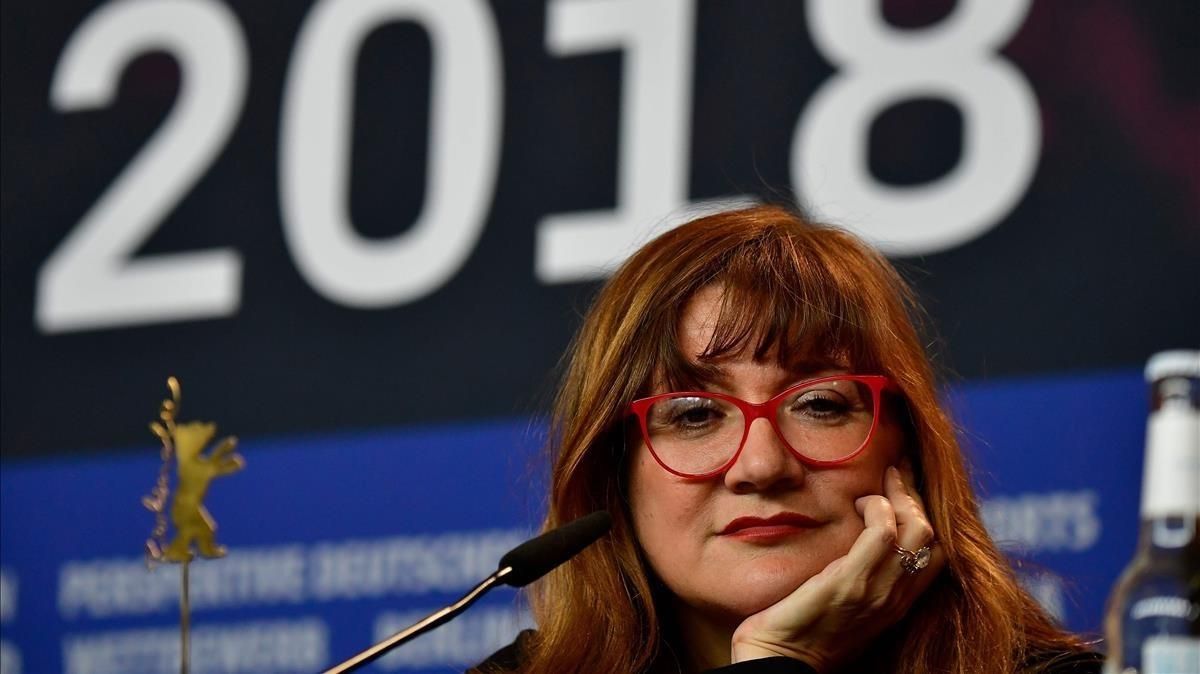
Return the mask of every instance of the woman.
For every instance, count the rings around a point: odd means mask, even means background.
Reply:
[[[729,672],[1086,672],[1100,668],[1077,639],[1060,631],[1019,585],[981,523],[952,425],[939,403],[933,374],[914,322],[913,293],[883,257],[846,232],[814,224],[781,207],[763,206],[696,219],[651,241],[624,264],[602,290],[574,343],[553,418],[551,489],[545,526],[551,528],[602,508],[614,515],[613,532],[542,582],[531,602],[539,627],[482,665],[481,670],[537,673],[695,671],[727,666]]]

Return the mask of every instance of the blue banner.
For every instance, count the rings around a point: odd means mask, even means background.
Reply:
[[[248,438],[239,446],[248,463],[244,472],[214,482],[208,502],[230,556],[192,564],[193,672],[306,672],[319,670],[445,606],[494,569],[501,554],[535,532],[544,489],[538,461],[544,430],[535,422],[516,420],[305,437]],[[959,419],[980,492],[982,513],[994,537],[1016,562],[1022,580],[1051,612],[1075,630],[1097,631],[1106,593],[1133,550],[1146,403],[1140,372],[964,384],[947,396]],[[110,457],[5,464],[0,480],[4,502],[0,530],[3,671],[132,674],[173,671],[179,655],[179,567],[171,564],[148,571],[138,550],[154,522],[138,500],[151,488],[159,467],[157,448],[148,443],[143,451]],[[474,664],[532,624],[516,594],[497,590],[459,619],[374,664],[374,671],[443,672]]]

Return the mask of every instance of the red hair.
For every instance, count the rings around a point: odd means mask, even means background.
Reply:
[[[940,404],[934,374],[916,327],[920,313],[911,290],[883,256],[850,233],[811,222],[783,207],[761,206],[700,218],[661,235],[634,254],[603,287],[571,347],[567,371],[555,404],[550,445],[552,467],[546,529],[603,508],[612,512],[613,532],[537,585],[530,599],[540,630],[525,646],[523,672],[563,674],[573,672],[646,672],[666,657],[664,619],[656,598],[662,596],[635,538],[622,485],[626,473],[624,407],[648,390],[656,376],[673,385],[696,378],[698,365],[678,348],[677,329],[686,301],[701,288],[717,283],[724,288],[722,310],[706,355],[715,356],[751,347],[756,358],[773,355],[784,365],[806,353],[834,356],[861,372],[888,375],[902,391],[907,410],[910,452],[931,523],[948,558],[948,566],[899,624],[877,639],[860,666],[880,672],[1014,672],[1037,660],[1038,654],[1082,649],[1078,639],[1059,630],[1019,583],[983,527],[952,423]]]

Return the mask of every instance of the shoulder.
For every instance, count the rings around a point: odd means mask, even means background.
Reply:
[[[481,674],[498,674],[506,672],[518,672],[523,664],[526,645],[535,634],[535,630],[523,630],[513,642],[497,651],[468,672],[477,672]]]
[[[469,670],[469,673],[488,674],[518,673],[524,663],[527,646],[536,633],[534,630],[525,630],[518,635],[514,642],[498,650],[477,666]],[[780,657],[752,660],[708,671],[703,674],[815,674],[814,670],[801,661]]]
[[[750,660],[711,670],[707,670],[704,674],[816,674],[815,670],[802,661],[784,657],[773,657],[760,659]]]
[[[1105,658],[1096,652],[1086,652],[1065,651],[1056,653],[1045,654],[1037,658],[1027,671],[1042,674],[1101,674]],[[779,657],[748,661],[708,671],[703,674],[816,674],[815,670],[802,661]],[[852,668],[848,671],[860,671]]]
[[[1103,666],[1104,656],[1094,652],[1063,651],[1054,653],[1045,653],[1033,658],[1026,671],[1041,674],[1101,674]],[[535,630],[525,630],[510,644],[498,650],[477,666],[468,671],[481,674],[499,674],[519,672],[524,662],[527,645],[536,634]],[[815,670],[802,661],[780,657],[752,660],[711,670],[704,674],[815,674]]]
[[[1087,651],[1068,651],[1066,652],[1046,654],[1036,659],[1036,663],[1029,670],[1045,674],[1098,674],[1102,671],[1104,658],[1101,654]]]
[[[1047,654],[1038,658],[1029,671],[1041,674],[1101,674],[1104,658],[1099,653],[1086,652],[1064,652]],[[781,657],[748,661],[708,671],[703,674],[817,674],[810,666],[801,661]]]

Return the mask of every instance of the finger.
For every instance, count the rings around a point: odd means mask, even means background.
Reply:
[[[909,493],[922,509],[925,510],[925,505],[921,494],[912,461],[908,456],[902,456],[897,466]]]
[[[918,596],[939,576],[941,571],[947,564],[947,557],[942,547],[935,545],[931,547],[931,557],[927,566],[913,574],[909,574],[901,569],[901,575],[906,576],[905,579],[896,583],[897,587],[901,590],[898,600],[901,605],[907,606]]]
[[[843,571],[847,557],[839,557],[826,566],[823,570],[806,581],[780,601],[757,614],[753,631],[769,634],[776,633],[789,634],[810,624],[820,618],[823,611],[837,599],[845,582]]]
[[[910,574],[903,570],[899,569],[897,578],[891,582],[892,591],[888,602],[890,606],[889,610],[893,612],[895,620],[901,620],[919,596],[921,596],[938,577],[947,563],[947,557],[940,546],[931,547],[932,554],[929,564],[923,569],[914,574]],[[894,567],[886,566],[889,570]]]
[[[934,538],[934,532],[914,487],[910,488],[905,482],[899,469],[891,466],[886,472],[885,481],[885,492],[892,506],[897,522],[897,545],[914,551],[932,542]]]
[[[868,495],[855,500],[855,507],[864,520],[864,529],[852,545],[846,556],[845,573],[868,573],[893,554],[897,538],[897,524],[892,505],[887,498],[879,495]]]

